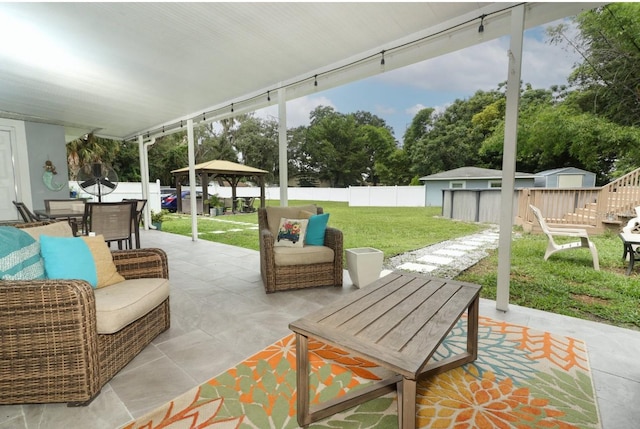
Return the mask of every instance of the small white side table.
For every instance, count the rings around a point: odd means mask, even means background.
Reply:
[[[348,271],[351,279],[354,285],[359,288],[366,286],[379,278],[381,272],[384,256],[383,252],[377,249],[368,247],[362,248],[345,249]]]

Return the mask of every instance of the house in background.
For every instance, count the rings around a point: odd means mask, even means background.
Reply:
[[[443,190],[450,189],[500,189],[502,185],[502,171],[498,170],[473,167],[463,167],[422,177],[419,180],[423,181],[425,185],[425,202],[426,206],[443,206]],[[534,187],[535,183],[536,175],[528,173],[523,173],[515,172],[515,188],[521,188]]]
[[[586,188],[595,187],[596,177],[595,173],[590,172],[573,167],[565,167],[538,172],[535,176],[535,187],[552,188]]]

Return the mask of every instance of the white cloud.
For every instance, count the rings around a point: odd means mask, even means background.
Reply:
[[[506,80],[507,59],[505,47],[501,45],[500,40],[493,40],[476,46],[431,59],[380,75],[377,79],[383,82],[396,85],[411,85],[426,91],[459,92],[474,92],[479,89],[491,89],[496,87],[499,82]]]
[[[420,111],[423,109],[427,108],[428,106],[423,105],[418,103],[418,104],[412,106],[406,109],[405,109],[404,113],[408,115],[414,116]],[[442,113],[453,103],[446,103],[443,105],[433,106],[434,112],[435,113]]]
[[[308,96],[304,96],[287,102],[286,111],[287,109],[287,128],[292,128],[305,125],[309,125],[310,121],[309,118],[310,112],[319,106],[326,106],[335,108],[334,104],[326,97],[322,96],[318,97]],[[276,105],[255,111],[256,117],[267,119],[278,119],[278,106]]]
[[[498,84],[507,80],[509,37],[502,37],[438,57],[382,74],[373,79],[392,85],[413,86],[423,90],[431,91],[467,93],[471,95],[476,91],[496,89]],[[554,84],[564,84],[571,71],[573,64],[579,60],[579,54],[562,46],[552,45],[546,42],[542,31],[537,28],[538,32],[526,32],[523,44],[523,54],[522,77],[523,82],[530,83],[536,88],[547,88]],[[567,21],[570,33],[576,32],[575,26]]]
[[[421,104],[417,104],[415,105],[410,107],[406,109],[405,108],[405,113],[409,115],[414,116],[420,111],[427,107]]]

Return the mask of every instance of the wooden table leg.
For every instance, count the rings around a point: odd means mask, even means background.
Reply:
[[[398,387],[398,416],[400,429],[415,429],[416,423],[416,405],[417,381],[403,378]]]
[[[297,421],[300,426],[305,427],[310,424],[310,410],[309,387],[309,380],[310,368],[308,356],[308,338],[300,334],[296,333],[296,371],[297,393]]]
[[[467,326],[467,351],[470,355],[470,362],[477,360],[478,346],[478,334],[479,312],[479,295],[471,304],[468,309]]]

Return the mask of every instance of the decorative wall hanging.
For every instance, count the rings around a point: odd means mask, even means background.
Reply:
[[[57,173],[56,168],[50,160],[47,160],[43,167],[45,171],[42,176],[44,185],[49,189],[53,191],[58,191],[62,190],[65,186],[64,184],[59,184],[54,182],[54,177]]]

